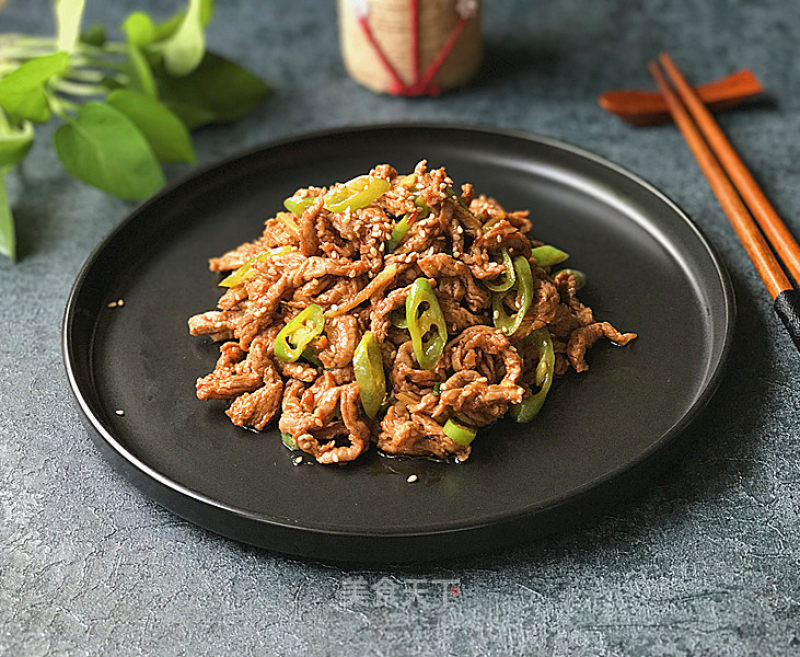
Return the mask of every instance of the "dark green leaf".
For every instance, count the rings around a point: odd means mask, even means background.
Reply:
[[[7,198],[6,190],[5,186],[6,176],[11,167],[0,168],[0,254],[7,256],[14,262],[16,258],[16,252],[15,233],[13,216]]]
[[[80,36],[81,42],[98,47],[102,47],[106,41],[105,29],[103,25],[98,23],[99,24],[94,24]]]
[[[187,129],[177,116],[155,98],[128,90],[116,90],[109,95],[106,102],[127,116],[139,129],[145,137],[159,160],[163,162],[194,162],[194,154],[190,137]]]
[[[168,19],[155,25],[155,41],[161,41],[166,39],[173,35],[180,25],[183,20],[185,15],[185,11],[178,11]],[[213,0],[201,0],[201,22],[204,27],[210,22],[213,14]]]
[[[125,20],[122,24],[122,29],[126,34],[128,42],[138,47],[143,47],[149,45],[155,38],[155,28],[151,19],[145,12],[132,12]]]
[[[154,97],[157,95],[157,87],[151,67],[143,53],[136,45],[129,43],[126,49],[128,56],[128,65],[131,75],[131,79],[132,85],[135,90],[140,91]]]
[[[25,122],[20,130],[15,130],[0,124],[0,169],[15,164],[23,158],[24,158],[32,145],[34,134],[33,125],[29,122]]]
[[[168,74],[161,66],[155,70],[161,98],[184,122],[191,129],[210,123],[222,123],[236,120],[248,114],[263,100],[269,89],[261,80],[245,69],[220,56],[207,52],[198,68],[187,76],[175,77]]]
[[[163,42],[163,55],[165,68],[169,74],[176,76],[185,76],[195,70],[202,60],[205,50],[205,35],[201,17],[201,0],[189,0],[189,7],[177,29],[168,39]]]
[[[24,63],[17,69],[0,80],[0,104],[8,113],[17,118],[42,123],[50,119],[50,111],[44,86],[47,81],[54,76],[64,72],[69,64],[69,56],[63,52],[32,59]]]
[[[140,131],[124,114],[106,104],[91,102],[82,107],[77,117],[59,128],[55,135],[55,143],[58,154],[67,171],[78,178],[102,190],[125,199],[143,199],[155,193],[164,183],[164,177],[155,155]]]

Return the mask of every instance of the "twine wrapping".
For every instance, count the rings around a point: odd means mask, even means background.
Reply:
[[[479,0],[339,0],[339,23],[340,43],[345,67],[353,79],[375,92],[409,96],[436,95],[440,92],[466,83],[478,69],[482,57]]]

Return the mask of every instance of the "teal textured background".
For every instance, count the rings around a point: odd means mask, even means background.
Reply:
[[[606,88],[651,86],[644,64],[661,49],[669,50],[691,79],[709,79],[750,66],[761,78],[772,100],[721,116],[721,122],[794,232],[800,236],[800,57],[799,3],[625,1],[485,2],[486,65],[472,86],[436,99],[399,99],[373,95],[348,79],[338,54],[334,2],[220,0],[209,35],[210,47],[244,63],[275,87],[267,102],[243,122],[198,131],[195,142],[201,164],[264,141],[318,128],[397,120],[452,120],[519,129],[565,140],[618,162],[661,188],[697,221],[730,267],[740,311],[730,363],[721,388],[671,467],[641,496],[576,530],[511,551],[416,568],[350,569],[300,562],[228,541],[190,525],[152,503],[111,470],[84,433],[69,393],[59,351],[59,323],[70,285],[89,252],[131,207],[71,179],[61,170],[50,145],[52,130],[41,130],[31,155],[10,181],[9,192],[17,217],[22,259],[16,267],[0,260],[0,634],[0,655],[426,655],[467,657],[489,655],[800,655],[800,415],[799,357],[773,313],[765,292],[677,131],[670,126],[635,130],[598,110],[594,98]],[[48,0],[13,0],[0,15],[0,31],[48,32],[51,24]],[[135,7],[167,15],[174,2],[89,0],[88,18],[115,25]],[[187,170],[172,166],[171,178]]]

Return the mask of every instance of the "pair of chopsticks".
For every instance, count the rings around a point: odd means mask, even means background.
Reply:
[[[649,69],[668,107],[673,120],[680,130],[749,257],[774,301],[774,309],[783,322],[795,345],[800,351],[800,289],[791,283],[778,258],[797,284],[800,284],[800,247],[774,209],[704,103],[668,55],[662,52],[658,60],[674,85],[674,91],[656,62],[650,61]]]

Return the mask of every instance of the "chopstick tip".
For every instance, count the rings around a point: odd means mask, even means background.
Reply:
[[[673,63],[672,59],[669,54],[665,51],[661,51],[658,56],[659,61],[665,66],[665,68],[669,65]]]

